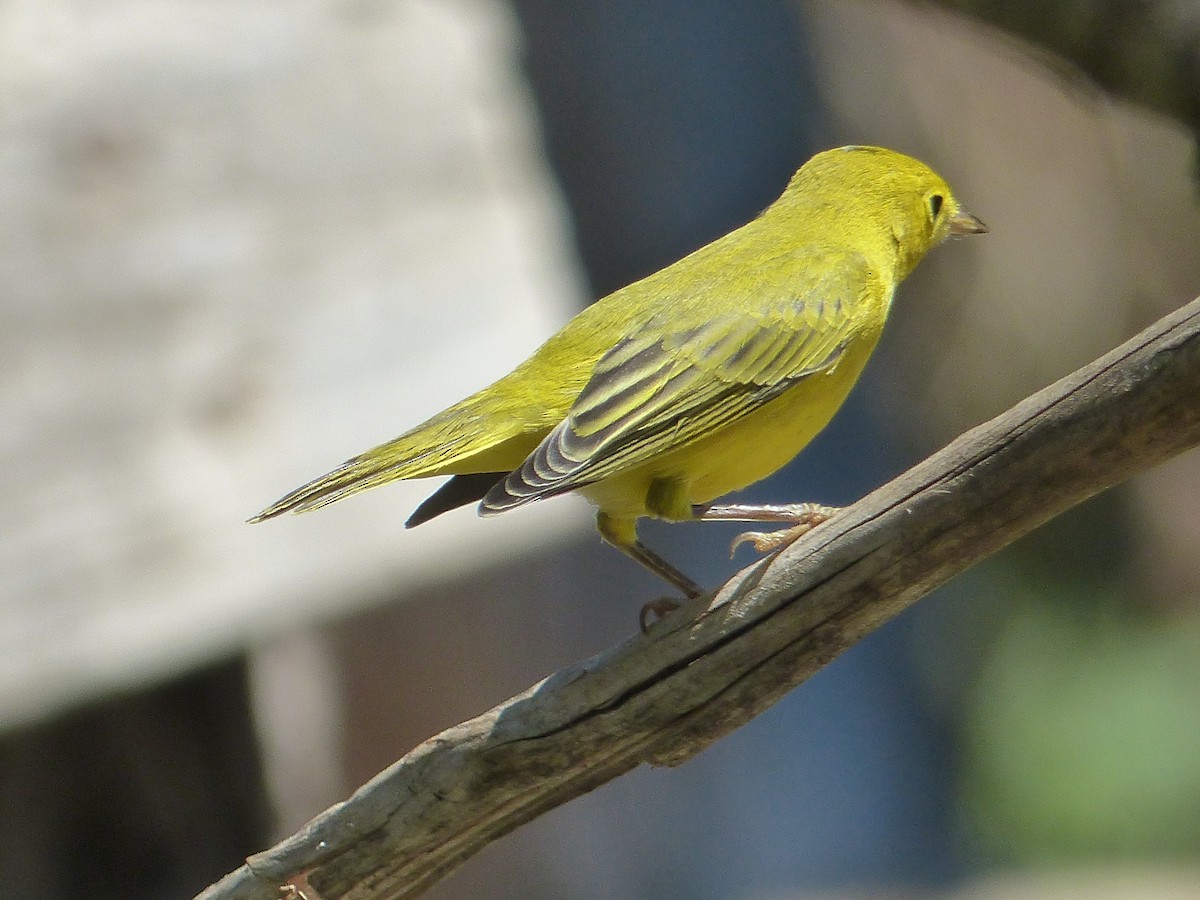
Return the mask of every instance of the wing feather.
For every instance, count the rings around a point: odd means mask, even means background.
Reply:
[[[683,331],[665,331],[670,314],[653,317],[603,356],[566,417],[543,440],[522,465],[489,491],[481,505],[481,513],[494,513],[589,484],[642,463],[659,453],[688,445],[762,407],[808,376],[835,367],[853,336],[852,302],[863,283],[853,266],[812,286],[788,302],[784,315],[769,307],[722,315]]]

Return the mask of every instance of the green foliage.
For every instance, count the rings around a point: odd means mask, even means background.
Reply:
[[[1200,622],[1165,622],[1122,608],[1119,597],[1093,594],[1085,607],[1076,596],[1065,603],[1051,602],[1033,586],[1003,627],[982,669],[966,724],[964,798],[969,818],[990,854],[1023,864],[1055,864],[1117,859],[1200,858]]]

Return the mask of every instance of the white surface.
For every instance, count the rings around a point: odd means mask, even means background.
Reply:
[[[515,30],[497,2],[299,3],[276,0],[207,4],[126,1],[92,6],[47,0],[0,10],[0,542],[0,726],[20,723],[109,690],[136,686],[304,621],[401,594],[407,586],[548,540],[556,528],[588,529],[590,518],[571,502],[482,524],[463,512],[407,533],[402,521],[434,482],[388,488],[311,515],[249,527],[241,521],[287,490],[407,427],[507,370],[566,318],[579,299],[558,202],[538,149],[533,113],[516,70]]]

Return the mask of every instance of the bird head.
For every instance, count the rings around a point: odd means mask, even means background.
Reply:
[[[962,207],[943,178],[919,160],[889,149],[867,146],[846,146],[817,154],[796,173],[781,199],[781,206],[811,210],[827,234],[864,250],[877,264],[889,270],[897,283],[910,272],[929,250],[950,236],[987,233],[988,227]]]

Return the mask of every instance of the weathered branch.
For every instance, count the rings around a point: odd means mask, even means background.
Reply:
[[[280,885],[301,877],[309,900],[343,898],[414,897],[501,834],[643,763],[677,765],[759,713],[848,647],[949,578],[1071,506],[1200,442],[1200,298],[1100,359],[964,436],[775,556],[740,572],[710,600],[693,602],[651,630],[598,657],[564,670],[490,711],[428,740],[295,836],[259,855],[200,896],[206,900],[277,900]]]

